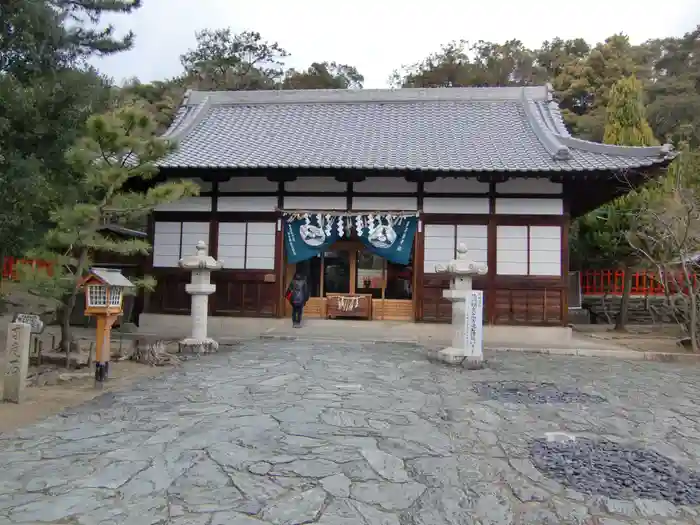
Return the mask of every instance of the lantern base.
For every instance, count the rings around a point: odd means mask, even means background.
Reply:
[[[218,342],[210,338],[201,339],[189,338],[179,341],[179,352],[183,351],[192,352],[198,355],[205,353],[212,353],[217,351],[219,347]]]
[[[460,366],[466,369],[475,370],[480,369],[484,367],[484,362],[483,355],[467,355],[465,349],[450,347],[437,351],[429,352],[428,356],[431,361],[443,363],[454,366]]]
[[[103,362],[101,363],[99,362],[95,364],[95,388],[102,388],[105,382],[108,378],[109,362]]]

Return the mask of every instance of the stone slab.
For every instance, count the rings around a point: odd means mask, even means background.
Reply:
[[[31,332],[31,325],[22,323],[10,323],[7,330],[4,360],[2,389],[4,402],[21,403],[24,398],[24,393],[28,369]]]
[[[599,358],[561,359],[518,352],[489,354],[489,368],[466,374],[458,368],[431,365],[415,346],[386,342],[276,340],[255,338],[239,345],[236,352],[214,354],[186,363],[172,374],[146,379],[27,428],[0,436],[0,523],[112,523],[283,524],[398,525],[410,517],[417,525],[487,523],[538,525],[545,523],[640,523],[633,513],[650,523],[700,523],[698,509],[643,500],[622,503],[601,500],[601,496],[578,493],[543,475],[528,458],[533,438],[552,432],[613,436],[654,449],[693,470],[700,462],[700,376],[694,366],[640,361],[634,365]],[[476,381],[512,381],[536,377],[572,388],[593,389],[610,402],[599,404],[576,403],[552,409],[546,405],[513,404],[481,399],[471,388]]]

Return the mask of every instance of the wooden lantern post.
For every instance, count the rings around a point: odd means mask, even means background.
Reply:
[[[111,329],[117,319],[123,312],[123,290],[136,286],[123,276],[120,270],[103,268],[92,268],[87,276],[82,280],[81,284],[85,292],[85,315],[96,318],[95,386],[101,389],[108,376],[110,357]]]

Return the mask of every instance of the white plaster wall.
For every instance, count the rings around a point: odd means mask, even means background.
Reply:
[[[196,253],[196,246],[199,241],[204,241],[208,246],[209,242],[209,232],[210,226],[209,222],[182,222],[182,229],[181,257],[197,254]]]
[[[378,193],[410,193],[412,194],[417,192],[417,183],[408,181],[401,177],[370,177],[363,181],[354,183],[353,188],[353,192]]]
[[[295,196],[285,195],[283,202],[283,208],[286,210],[304,210],[308,211],[319,210],[347,210],[347,200],[345,196],[331,196],[323,197],[301,196]]]
[[[275,211],[277,204],[277,196],[248,197],[238,196],[229,196],[227,197],[219,197],[217,207],[218,211],[239,212],[264,212]]]
[[[218,243],[218,259],[223,263],[223,267],[229,269],[245,269],[246,223],[242,222],[230,223],[219,222]]]
[[[412,196],[410,197],[384,197],[362,196],[353,195],[352,204],[353,210],[362,211],[390,211],[417,210],[417,198]]]
[[[528,226],[497,226],[497,251],[496,272],[500,275],[528,275]]]
[[[496,192],[503,194],[511,194],[515,193],[526,194],[561,194],[563,190],[563,183],[556,183],[547,179],[519,178],[512,178],[504,182],[496,184]]]
[[[561,260],[561,227],[557,226],[530,226],[530,258],[529,275],[544,276],[561,276],[562,271]]]
[[[153,255],[153,267],[177,267],[180,256],[180,246],[181,222],[156,222],[154,226]]]
[[[489,198],[461,198],[439,197],[424,197],[423,202],[423,213],[430,213],[465,214],[489,214]]]
[[[218,257],[222,262],[225,269],[275,269],[275,223],[248,223],[238,222],[236,223],[219,223],[218,252]]]
[[[488,261],[488,229],[487,225],[458,225],[456,230],[457,240],[457,244],[464,243],[467,248],[467,258],[471,261],[486,264]]]
[[[457,193],[489,193],[489,183],[480,182],[474,178],[456,178],[448,177],[446,178],[438,178],[433,182],[428,182],[424,184],[424,193],[431,193],[446,194]]]
[[[563,215],[563,203],[562,199],[550,198],[545,199],[541,198],[524,199],[518,198],[496,198],[496,214],[509,215]]]
[[[154,229],[153,252],[153,267],[177,267],[181,257],[188,255],[194,255],[196,251],[196,244],[201,240],[208,244],[209,240],[209,222],[155,222]]]
[[[299,193],[310,192],[347,192],[347,183],[338,181],[331,177],[299,177],[294,181],[284,182],[284,188],[285,192],[295,192]]]
[[[424,226],[424,273],[436,273],[435,266],[439,264],[444,266],[455,257],[455,240],[456,230],[454,225],[433,225],[429,224]]]
[[[246,244],[247,242],[246,259],[246,269],[258,269],[273,270],[275,267],[275,222],[269,223],[248,223]]]
[[[187,197],[170,203],[162,204],[156,207],[154,211],[167,211],[196,212],[209,212],[212,208],[212,197],[208,196],[199,196],[195,197]]]
[[[276,192],[278,188],[278,183],[271,181],[264,177],[232,177],[229,181],[223,182],[219,184],[219,192],[245,193],[248,192]]]

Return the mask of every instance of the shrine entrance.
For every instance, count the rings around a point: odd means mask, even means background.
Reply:
[[[413,297],[414,279],[412,257],[408,265],[394,264],[367,249],[360,240],[338,240],[326,250],[311,258],[295,264],[287,264],[285,270],[285,284],[292,280],[295,272],[299,272],[306,277],[311,296],[305,309],[304,316],[314,318],[384,320],[414,321]],[[291,306],[285,302],[285,314],[291,317]]]

